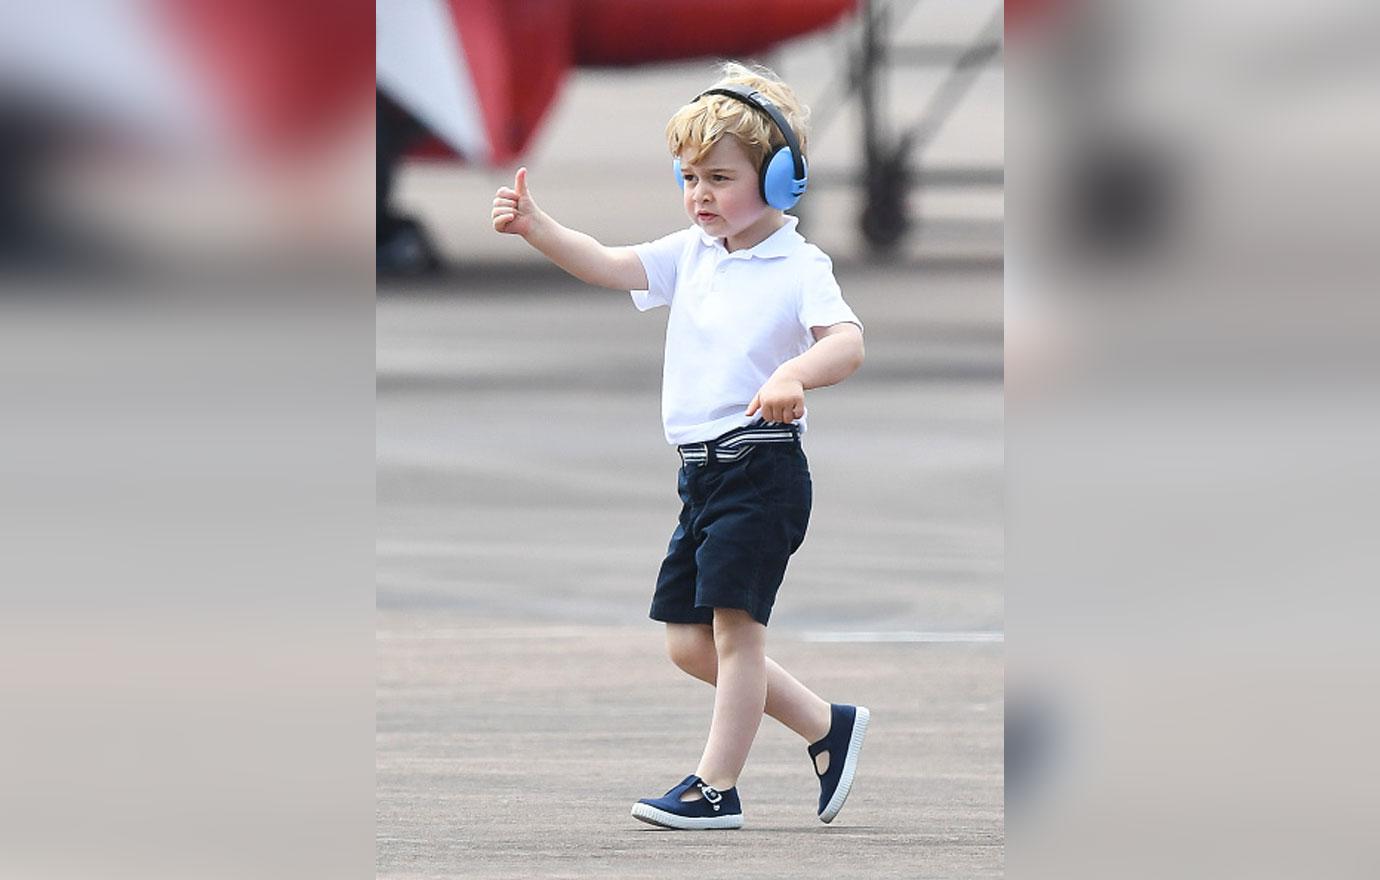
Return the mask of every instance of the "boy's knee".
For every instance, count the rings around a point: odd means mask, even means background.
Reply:
[[[717,657],[745,650],[760,652],[764,647],[765,626],[755,620],[747,612],[737,609],[715,609],[715,619],[713,633]]]
[[[667,649],[669,658],[678,668],[695,677],[711,682],[715,676],[717,665],[714,643],[706,627],[704,632],[696,631],[701,628],[687,626],[687,628],[668,628],[667,639]]]

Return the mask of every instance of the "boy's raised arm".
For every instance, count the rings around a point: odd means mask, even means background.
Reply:
[[[537,206],[528,189],[526,167],[517,170],[513,187],[500,187],[496,192],[492,215],[493,226],[496,232],[519,235],[558,266],[581,280],[594,285],[623,290],[641,290],[647,287],[646,273],[641,261],[631,247],[608,247],[586,234],[564,227]]]

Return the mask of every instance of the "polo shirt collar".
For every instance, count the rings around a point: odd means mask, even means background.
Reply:
[[[804,238],[795,231],[799,218],[785,214],[786,223],[761,242],[751,248],[731,253],[735,257],[741,254],[744,259],[755,257],[767,259],[789,256],[791,252]],[[707,247],[716,247],[725,250],[721,240],[704,232],[702,228],[696,226],[702,241]]]

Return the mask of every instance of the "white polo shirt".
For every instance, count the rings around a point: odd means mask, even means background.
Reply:
[[[785,225],[754,247],[729,253],[720,241],[694,226],[653,241],[633,246],[649,278],[647,291],[632,291],[633,302],[641,311],[669,304],[663,377],[662,408],[666,439],[673,445],[706,441],[760,419],[743,415],[757,391],[781,364],[805,352],[815,341],[810,329],[848,321],[863,326],[843,299],[828,256],[796,232],[797,218],[788,216]],[[806,418],[797,422],[803,432]]]

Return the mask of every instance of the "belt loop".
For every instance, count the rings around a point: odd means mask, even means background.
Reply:
[[[714,442],[710,441],[704,444],[706,452],[706,465],[717,463],[716,448]]]

